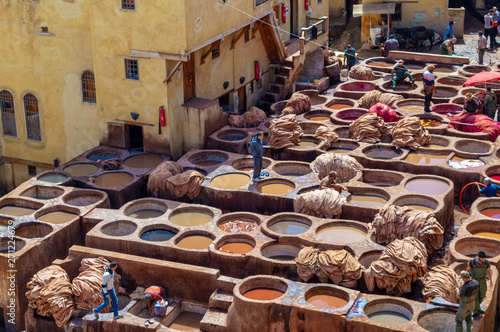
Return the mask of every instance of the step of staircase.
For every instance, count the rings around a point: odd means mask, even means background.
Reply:
[[[200,323],[200,330],[208,332],[228,332],[227,323],[227,310],[215,309],[210,308],[206,313]]]
[[[241,279],[225,276],[222,275],[217,278],[216,283],[216,288],[224,291],[232,293],[233,290],[236,285]]]
[[[288,81],[289,80],[289,76],[280,74],[276,74],[275,76],[274,83],[281,84],[285,85]]]
[[[212,294],[210,297],[209,302],[209,308],[212,308],[226,310],[229,308],[233,301],[233,296],[232,292],[229,292],[218,289],[216,289]]]
[[[269,92],[278,93],[281,95],[283,92],[285,88],[284,84],[274,83],[270,83],[269,86]]]
[[[278,74],[287,75],[285,76],[290,76],[294,68],[289,66],[280,65],[277,69],[278,70]]]
[[[269,91],[264,93],[264,99],[267,100],[275,102],[279,101],[281,94],[270,92]]]

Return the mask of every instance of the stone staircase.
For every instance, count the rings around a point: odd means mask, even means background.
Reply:
[[[239,280],[239,279],[224,276],[220,276],[215,283],[217,287],[210,297],[209,302],[209,307],[200,324],[200,330],[208,332],[228,332],[227,325],[228,311],[233,301],[233,291],[234,287]]]
[[[286,86],[290,84],[290,79],[293,74],[294,67],[293,66],[293,62],[288,60],[284,60],[283,64],[271,64],[270,67],[274,68],[275,72],[274,79],[269,85],[268,90],[264,93],[263,97],[259,102],[259,107],[266,112],[270,110],[270,106],[276,102],[281,100],[286,96],[283,96]]]

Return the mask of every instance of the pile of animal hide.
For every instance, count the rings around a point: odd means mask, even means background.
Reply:
[[[453,128],[460,131],[467,132],[483,132],[489,134],[490,141],[494,142],[500,134],[500,123],[483,114],[475,114],[464,111],[463,112],[450,118],[450,122],[448,127]],[[460,125],[460,123],[473,124],[473,126],[465,125]]]
[[[358,281],[362,276],[363,269],[361,265],[350,253],[345,250],[334,250],[320,251],[311,247],[303,247],[295,260],[299,277],[306,282],[316,274],[320,282],[327,283],[329,278],[334,284],[346,287],[352,288],[356,287]]]
[[[379,259],[371,263],[370,267],[365,272],[365,281],[367,288],[370,292],[374,292],[375,286],[391,295],[400,296],[405,293],[411,292],[411,285],[419,278],[426,274],[427,268],[427,261],[428,255],[424,244],[411,236],[401,240],[395,240],[388,245]]]
[[[354,79],[361,80],[374,80],[375,76],[372,69],[366,66],[362,65],[354,65],[349,72],[349,77]]]
[[[310,164],[312,171],[317,174],[317,175],[320,180],[327,176],[331,171],[335,171],[337,174],[336,181],[339,183],[344,183],[355,177],[363,168],[357,160],[350,156],[343,154],[326,153],[319,156]]]
[[[266,115],[264,111],[256,107],[252,107],[242,115],[233,115],[229,117],[229,125],[232,127],[242,128],[257,127],[261,123],[267,119]]]
[[[395,122],[399,120],[399,116],[394,109],[393,109],[386,105],[382,103],[378,103],[369,108],[371,109],[367,112],[376,114],[380,117],[386,122]]]
[[[451,303],[457,303],[458,299],[457,293],[463,282],[453,269],[443,265],[439,265],[430,269],[423,279],[424,288],[423,295],[425,300],[429,301],[437,297],[440,297]]]
[[[333,127],[325,125],[320,125],[322,126],[318,127],[314,135],[314,139],[324,141],[327,148],[331,146],[331,144],[338,141],[339,137],[337,133],[335,132]]]
[[[331,219],[340,217],[342,213],[342,207],[347,201],[347,197],[341,194],[337,191],[333,189],[328,188],[323,190],[315,190],[298,195],[293,202],[295,212],[309,215],[321,218],[326,218]]]
[[[153,170],[148,179],[147,189],[156,197],[159,197],[160,192],[164,191],[166,187],[166,183],[167,179],[175,175],[183,172],[183,167],[179,163],[172,161],[165,161],[158,165],[155,170]]]
[[[268,138],[268,145],[275,149],[279,149],[287,147],[292,147],[299,142],[300,138],[303,134],[303,131],[298,122],[294,114],[289,114],[276,119],[271,120],[269,129]]]
[[[298,115],[308,111],[311,109],[311,102],[309,96],[306,95],[299,92],[295,92],[288,101],[285,107],[282,111],[282,115],[293,114],[294,114]]]
[[[389,93],[383,93],[377,90],[372,90],[374,91],[367,92],[363,97],[358,100],[360,107],[368,109],[374,105],[378,103],[382,103],[392,108],[395,108],[395,104],[399,101],[404,99],[404,97],[400,95]]]
[[[325,50],[324,53],[324,66],[329,66],[334,64],[337,63],[341,66],[342,64],[340,59],[335,55],[335,51],[331,50]]]
[[[412,237],[416,238],[422,242],[430,253],[434,252],[442,247],[444,230],[437,220],[432,212],[428,211],[419,211],[409,207],[401,207],[389,204],[387,204],[380,208],[373,221],[369,226],[370,232],[375,236],[375,242],[385,245],[397,239],[402,239],[408,237]]]
[[[348,137],[357,141],[359,141],[373,144],[381,141],[383,137],[389,135],[389,129],[386,125],[384,121],[381,117],[374,113],[366,113],[355,120],[349,127],[349,133]]]
[[[391,130],[392,142],[397,148],[407,147],[413,150],[415,150],[421,146],[426,145],[431,143],[431,137],[427,129],[423,127],[421,123],[420,118],[416,117],[407,117],[398,121]]]
[[[148,189],[155,197],[170,198],[178,198],[186,196],[190,199],[192,199],[198,195],[201,189],[201,186],[206,177],[194,169],[183,172],[183,167],[179,164],[173,161],[166,161],[157,166],[157,168],[150,174],[147,185]]]

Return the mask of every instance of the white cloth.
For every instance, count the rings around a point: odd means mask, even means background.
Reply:
[[[434,81],[436,77],[431,71],[426,71],[423,75],[423,79],[424,79],[428,81]]]
[[[487,46],[487,39],[483,36],[481,36],[478,40],[478,45],[479,49],[485,49]]]
[[[110,290],[112,290],[114,287],[113,283],[114,281],[114,271],[108,272],[111,270],[108,270],[104,273],[102,283],[102,288],[106,295]]]
[[[485,20],[484,27],[485,29],[489,29],[492,28],[492,24],[493,18],[492,16],[487,14],[487,15],[484,16],[484,22]]]

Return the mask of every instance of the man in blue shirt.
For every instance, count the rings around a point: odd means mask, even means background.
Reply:
[[[482,194],[485,194],[487,198],[488,197],[496,197],[497,195],[497,190],[500,190],[500,186],[491,183],[491,178],[487,177],[483,180],[483,183],[487,186],[480,190],[481,195]]]
[[[453,26],[455,23],[454,21],[450,21],[449,24],[446,29],[444,34],[443,39],[444,41],[448,39],[450,39],[454,37],[453,30]]]

